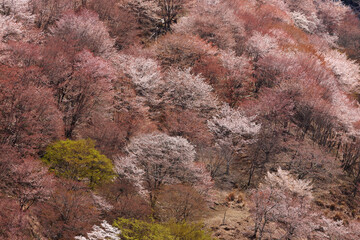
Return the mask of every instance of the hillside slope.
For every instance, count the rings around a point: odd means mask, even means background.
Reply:
[[[28,0],[1,0],[0,5],[0,239],[81,239],[198,240],[223,239],[360,239],[360,21],[355,10],[339,1],[323,0]]]

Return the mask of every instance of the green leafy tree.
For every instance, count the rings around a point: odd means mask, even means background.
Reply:
[[[131,219],[120,218],[115,221],[113,225],[121,230],[121,239],[128,240],[176,240],[171,234],[169,229],[162,225],[158,223],[149,223],[141,220]]]
[[[85,180],[89,181],[89,185],[93,187],[99,183],[107,181],[112,179],[114,175],[112,161],[95,149],[95,141],[88,139],[82,139],[76,141],[70,140],[58,141],[48,146],[45,154],[43,158],[43,161],[50,166],[50,170],[55,172],[59,176],[60,176],[76,180]]]
[[[169,221],[171,222],[166,223],[167,228],[170,230],[172,236],[174,236],[174,239],[179,240],[215,240],[217,239],[211,237],[211,233],[210,230],[206,229],[203,223],[199,222],[190,223],[185,221],[181,222]]]
[[[211,237],[211,233],[205,229],[203,223],[196,223],[180,222],[170,221],[165,223],[147,222],[134,219],[130,219],[120,218],[115,221],[113,225],[121,230],[121,239],[128,240],[196,240],[216,240]]]

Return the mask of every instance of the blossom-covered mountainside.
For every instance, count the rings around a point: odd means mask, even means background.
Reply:
[[[310,0],[0,0],[0,239],[19,240],[273,240],[355,240],[360,239],[360,37],[359,0]]]

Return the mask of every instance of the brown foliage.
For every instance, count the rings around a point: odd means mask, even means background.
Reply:
[[[197,145],[207,145],[211,143],[212,136],[207,127],[206,123],[206,119],[198,116],[195,112],[188,110],[174,110],[168,109],[165,113],[165,118],[164,127],[168,131],[170,135],[179,136],[185,137],[191,142]]]
[[[61,119],[61,114],[57,108],[53,99],[51,90],[45,87],[39,87],[27,81],[22,76],[20,70],[18,73],[17,69],[0,66],[0,125],[0,143],[9,145],[18,148],[20,152],[27,153],[34,153],[40,151],[49,143],[55,139],[61,137],[62,126]]]
[[[90,194],[88,188],[77,182],[62,179],[61,182],[58,182],[49,199],[49,200],[42,204],[38,205],[37,214],[39,220],[42,227],[42,233],[47,237],[54,240],[67,239],[71,239],[80,234],[84,234],[89,231],[98,219],[98,212],[94,204]]]
[[[53,95],[57,102],[58,108],[62,111],[64,115],[63,119],[65,127],[65,136],[71,138],[74,132],[81,124],[85,124],[91,117],[101,112],[103,115],[108,114],[109,105],[112,96],[111,81],[114,78],[112,66],[106,61],[100,57],[95,57],[93,54],[86,50],[81,51],[81,47],[76,45],[75,41],[66,42],[56,38],[51,38],[43,50],[43,61],[38,63],[43,69],[44,75],[50,79],[50,86],[53,90]],[[99,107],[100,103],[103,106]]]
[[[227,69],[222,66],[220,59],[214,56],[205,56],[196,61],[194,66],[192,70],[192,72],[196,74],[200,74],[213,86],[218,83],[224,78],[227,73]]]
[[[226,201],[230,202],[235,200],[235,194],[236,193],[232,192],[228,194],[226,198]]]
[[[119,50],[126,48],[139,42],[139,34],[140,36],[139,26],[136,18],[132,12],[128,9],[124,7],[125,5],[124,1],[118,0],[110,0],[106,1],[96,0],[92,0],[88,2],[88,7],[99,14],[100,20],[105,21],[109,28],[109,33],[111,37],[115,38],[115,45]]]
[[[106,218],[110,221],[112,221],[118,217],[130,218],[141,219],[146,219],[151,214],[151,210],[148,203],[140,196],[138,195],[135,187],[129,182],[123,179],[117,179],[113,182],[102,186],[100,186],[98,190],[102,197],[112,206],[111,210],[106,213]]]
[[[359,53],[360,45],[360,23],[358,17],[354,14],[349,14],[351,13],[347,14],[346,14],[343,20],[340,25],[339,23],[337,26],[336,33],[338,34],[339,38],[338,43],[343,47],[344,47],[348,55],[352,58],[358,60],[360,59],[360,51]]]
[[[30,231],[28,223],[28,215],[19,209],[15,200],[9,197],[3,196],[0,195],[0,238],[3,239],[24,240],[31,239]]]
[[[198,193],[192,187],[184,185],[178,184],[176,185],[167,185],[161,189],[157,199],[158,203],[157,205],[156,214],[161,220],[165,221],[173,219],[177,221],[198,220],[202,215],[206,208],[205,202],[202,196]]]
[[[154,46],[154,52],[162,67],[167,69],[171,66],[173,67],[177,67],[181,69],[186,69],[193,66],[198,61],[199,61],[206,56],[215,54],[216,49],[198,37],[186,35],[176,34],[167,34],[159,39]]]
[[[31,0],[30,3],[31,3],[32,11],[35,15],[35,23],[37,27],[42,29],[47,30],[59,19],[64,12],[71,10],[75,10],[79,8],[81,6],[80,5],[76,3],[80,1],[72,0]]]
[[[37,160],[28,157],[26,158],[21,158],[21,155],[14,150],[16,149],[4,145],[0,145],[0,152],[2,152],[0,159],[0,191],[10,197],[17,204],[14,210],[25,212],[36,203],[45,201],[50,193],[52,180],[47,171]]]

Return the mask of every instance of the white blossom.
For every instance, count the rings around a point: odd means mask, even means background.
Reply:
[[[119,233],[120,235],[121,231],[115,227],[106,222],[108,221],[104,220],[103,221],[100,226],[94,225],[93,227],[93,231],[89,233],[87,233],[87,237],[81,236],[76,236],[75,239],[78,240],[120,240]]]
[[[229,142],[233,144],[236,142],[245,142],[260,131],[261,125],[254,122],[254,117],[248,117],[244,115],[241,111],[232,109],[228,105],[224,105],[219,114],[212,119],[208,121],[208,126],[210,130],[214,133],[219,143],[223,144],[224,143]]]
[[[304,30],[309,33],[314,33],[320,23],[320,21],[317,17],[315,13],[312,14],[311,18],[308,17],[304,14],[300,12],[294,11],[296,12],[291,12],[292,19],[293,19],[296,26]]]
[[[139,189],[141,194],[151,193],[164,184],[189,183],[198,183],[202,181],[199,177],[203,176],[201,169],[194,163],[195,157],[195,151],[193,146],[185,139],[181,137],[172,137],[162,133],[153,133],[144,135],[134,138],[126,148],[127,156],[117,158],[115,162],[116,169],[118,174],[126,177],[132,181]]]
[[[332,70],[336,76],[338,80],[339,85],[344,89],[342,90],[348,91],[359,90],[360,73],[360,69],[358,64],[353,60],[348,59],[347,55],[336,50],[331,50],[324,54],[324,59],[328,65]]]
[[[324,217],[322,217],[320,224],[324,231],[317,233],[326,239],[344,239],[346,235],[350,233],[349,229],[348,229],[344,226],[343,221],[335,221],[331,219]]]
[[[256,58],[261,57],[259,58],[263,57],[268,54],[273,52],[279,48],[277,39],[267,34],[264,35],[258,32],[255,32],[251,38],[249,39],[247,44],[248,46],[248,50],[252,56]]]
[[[23,25],[15,20],[13,17],[5,16],[4,16],[0,14],[0,41],[6,42],[8,40],[16,40],[23,35]]]
[[[163,84],[162,76],[160,71],[160,67],[156,61],[150,58],[137,57],[132,57],[128,56],[125,60],[126,60],[124,68],[124,72],[128,74],[131,78],[134,84],[136,89],[140,94],[150,98],[152,97]]]
[[[55,27],[51,29],[53,34],[62,38],[69,36],[78,40],[80,44],[84,44],[87,48],[97,55],[99,55],[106,58],[110,58],[113,53],[113,47],[115,42],[109,35],[108,30],[105,24],[101,21],[99,19],[97,14],[87,10],[84,10],[77,14],[71,12],[67,13],[57,22]]]
[[[289,172],[281,169],[282,168],[278,168],[277,172],[273,173],[268,172],[266,177],[265,178],[266,185],[272,188],[277,188],[282,190],[283,191],[290,192],[295,194],[299,197],[307,197],[310,201],[313,197],[311,192],[312,190],[312,186],[310,182],[310,181],[298,179],[296,179],[292,176],[291,176]]]
[[[217,106],[217,99],[213,96],[212,91],[213,90],[211,86],[204,82],[204,79],[198,75],[194,75],[190,73],[190,68],[184,71],[180,70],[170,70],[167,74],[165,78],[165,82],[162,99],[162,103],[173,105],[180,107],[184,109],[188,109],[208,112],[209,111],[215,109]]]
[[[352,134],[358,135],[359,133],[354,128],[354,123],[360,121],[360,104],[354,100],[350,100],[348,96],[343,92],[338,89],[334,89],[332,92],[332,101],[333,109],[332,109],[336,117],[340,120],[342,124],[346,126],[347,130]]]
[[[311,191],[312,187],[309,181],[296,179],[291,176],[290,173],[279,168],[277,172],[273,173],[268,172],[264,183],[260,185],[258,189],[254,191],[252,198],[253,202],[251,207],[251,211],[253,214],[255,225],[255,231],[261,235],[266,232],[273,233],[273,226],[269,226],[269,222],[272,222],[278,225],[283,231],[282,236],[276,236],[280,239],[287,239],[292,238],[297,239],[301,239],[309,237],[311,232],[316,228],[312,222],[313,217],[317,218],[311,211],[310,204],[313,198]]]
[[[32,23],[34,19],[34,17],[31,13],[30,6],[29,4],[30,0],[0,0],[0,15],[4,15],[13,17],[17,20],[25,21],[23,22],[25,23]]]

